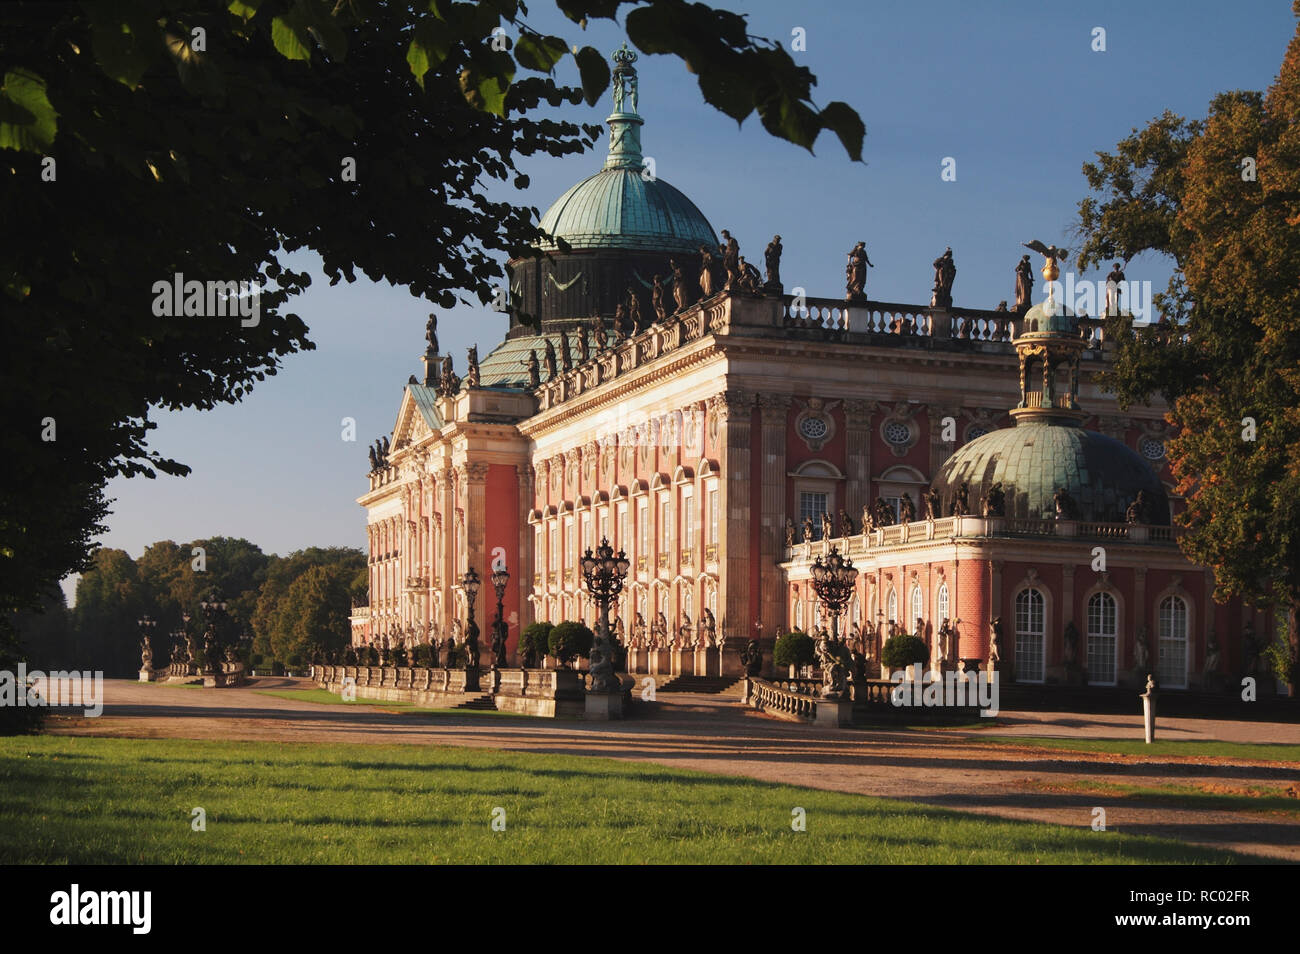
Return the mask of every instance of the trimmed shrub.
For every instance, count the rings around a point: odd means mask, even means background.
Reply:
[[[816,660],[815,645],[813,639],[805,633],[796,630],[783,635],[777,641],[774,649],[773,660],[775,666],[781,668],[785,667],[810,665]]]
[[[522,633],[517,651],[525,655],[531,650],[534,665],[540,665],[543,657],[549,653],[549,642],[550,634],[554,627],[552,623],[544,621],[539,621],[528,625]]]
[[[430,667],[432,658],[432,648],[429,644],[421,643],[416,646],[413,651],[412,665],[416,667],[426,668]]]
[[[915,635],[901,633],[887,640],[882,648],[881,657],[882,664],[891,670],[904,669],[915,664],[925,664],[929,659],[930,653],[923,639]]]
[[[563,665],[567,665],[574,658],[588,656],[594,643],[594,632],[580,622],[564,621],[551,629],[548,639],[549,652]]]

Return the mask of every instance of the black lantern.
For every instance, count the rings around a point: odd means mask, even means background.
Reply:
[[[826,606],[832,622],[832,637],[838,639],[838,620],[853,593],[858,573],[850,559],[841,556],[837,547],[832,547],[824,563],[819,555],[810,569],[812,580],[812,587],[818,597]]]
[[[497,601],[496,612],[496,617],[493,624],[493,636],[492,649],[494,657],[494,668],[500,669],[507,665],[506,655],[507,627],[504,621],[503,608],[503,601],[505,592],[510,576],[503,560],[491,574],[490,579],[495,592]]]

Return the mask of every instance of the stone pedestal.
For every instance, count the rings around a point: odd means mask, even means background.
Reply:
[[[697,675],[695,668],[695,651],[690,648],[678,648],[671,651],[671,672],[673,676],[686,675]]]
[[[673,674],[672,667],[671,650],[660,649],[647,651],[647,659],[649,666],[649,674],[667,676]]]
[[[697,648],[694,652],[694,674],[701,676],[720,676],[719,661],[719,651],[715,648]]]
[[[621,689],[613,692],[603,692],[587,691],[585,699],[584,719],[591,721],[606,721],[614,719],[622,719],[624,715],[624,694]]]
[[[847,693],[843,699],[819,699],[816,710],[816,724],[820,726],[842,727],[851,725],[853,704]]]
[[[1064,666],[1064,684],[1071,686],[1082,686],[1087,684],[1087,674],[1085,670],[1075,663],[1066,663]]]
[[[139,682],[153,682],[158,681],[160,677],[165,671],[143,668],[139,670]]]
[[[481,691],[480,686],[480,670],[476,669],[465,669],[464,691],[469,692],[476,692]]]

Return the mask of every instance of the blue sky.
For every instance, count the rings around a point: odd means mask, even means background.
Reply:
[[[1296,26],[1289,0],[1217,2],[962,3],[714,2],[749,16],[750,33],[790,43],[795,27],[805,30],[807,50],[791,54],[816,74],[815,102],[847,101],[867,123],[864,163],[851,163],[835,137],[824,133],[814,156],[768,135],[753,116],[741,127],[704,103],[693,78],[675,58],[642,56],[638,63],[644,153],[655,158],[657,174],[690,196],[716,228],[731,230],[752,262],[775,232],[783,235],[783,282],[818,297],[842,297],[845,253],[862,239],[873,261],[866,291],[874,299],[928,304],[933,260],[950,244],[958,268],[953,297],[958,305],[990,308],[1014,295],[1013,268],[1030,238],[1068,246],[1078,201],[1087,193],[1080,165],[1167,109],[1199,118],[1217,91],[1268,88]],[[308,322],[317,350],[292,357],[242,403],[207,412],[159,413],[151,446],[194,467],[189,478],[117,479],[108,488],[114,503],[102,544],[138,555],[153,541],[239,535],[281,555],[306,546],[363,545],[365,516],[353,500],[366,489],[366,443],[391,430],[407,375],[419,372],[428,303],[401,289],[360,281],[331,287],[319,279],[292,307]],[[497,194],[543,210],[574,182],[598,170],[605,150],[576,157],[537,159],[522,166],[533,181],[524,194],[506,187]],[[465,349],[476,342],[484,354],[501,338],[506,322],[486,309],[461,308],[440,313],[439,338],[463,372]],[[619,25],[595,22],[585,33],[537,0],[528,21],[536,28],[611,52],[624,40]],[[1168,264],[1139,259],[1128,268],[1128,279],[1168,280]],[[600,122],[610,110],[608,97],[598,107],[566,110],[575,121]],[[357,443],[341,440],[343,417],[357,419]],[[940,180],[944,157],[956,159],[956,182]],[[1106,29],[1106,53],[1091,50],[1094,27]]]

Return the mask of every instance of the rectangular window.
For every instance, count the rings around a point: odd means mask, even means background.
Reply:
[[[693,495],[688,493],[683,495],[682,506],[682,534],[683,548],[688,550],[694,547],[694,528]]]
[[[599,517],[599,533],[601,541],[609,539],[608,510],[601,510]]]
[[[801,529],[805,519],[812,518],[813,539],[820,540],[822,531],[821,518],[828,510],[828,494],[824,492],[810,492],[804,491],[799,494],[800,502],[799,520]]]
[[[558,546],[558,526],[553,523],[550,528],[549,533],[549,555],[548,572],[553,573],[558,570],[558,559],[559,555]]]
[[[664,497],[661,501],[660,523],[661,533],[661,552],[666,553],[671,552],[672,540],[672,506],[670,498]]]
[[[565,567],[566,572],[572,569],[576,562],[576,558],[578,538],[575,529],[573,519],[569,517],[565,523],[566,549],[566,556]]]
[[[534,572],[539,573],[543,572],[545,561],[544,543],[542,527],[540,525],[535,528],[535,565]]]
[[[648,554],[649,535],[648,504],[643,500],[638,503],[637,517],[638,521],[638,557],[645,558]]]
[[[592,532],[593,525],[591,516],[583,516],[583,551],[593,549]]]
[[[618,507],[618,536],[616,548],[620,548],[627,552],[631,552],[632,548],[632,542],[629,536],[628,527],[628,510],[625,504]]]

